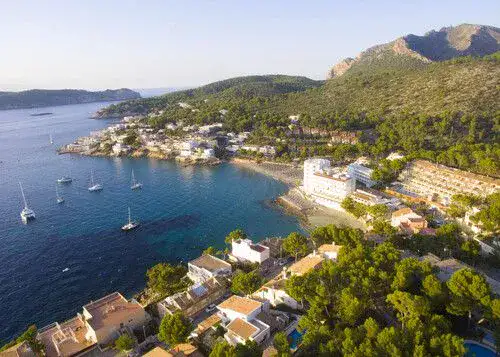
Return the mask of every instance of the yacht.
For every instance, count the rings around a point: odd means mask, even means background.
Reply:
[[[131,180],[131,188],[132,190],[141,189],[143,185],[135,179],[134,171],[132,169]]]
[[[24,207],[20,214],[22,220],[26,225],[28,222],[29,221],[35,219],[35,212],[31,209],[28,207],[24,193],[21,183],[19,182],[20,187],[23,199],[24,205]]]
[[[95,183],[94,182],[93,172],[91,170],[91,184],[88,189],[91,192],[95,192],[100,191],[104,188],[103,187],[101,184]]]
[[[139,222],[135,221],[132,221],[131,219],[130,206],[128,209],[128,223],[121,227],[122,230],[124,231],[128,231],[136,228],[139,226]]]
[[[67,176],[64,176],[62,177],[58,179],[57,178],[57,183],[63,184],[70,183],[72,182],[72,178]]]
[[[61,196],[59,195],[58,188],[56,184],[56,199],[58,204],[60,204],[64,202],[66,200]]]

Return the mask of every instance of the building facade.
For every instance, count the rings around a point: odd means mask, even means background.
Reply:
[[[371,179],[371,174],[372,176],[373,169],[367,167],[357,163],[354,163],[347,166],[347,173],[357,181],[363,183],[366,187],[371,187],[378,183],[377,182]]]
[[[305,193],[318,203],[327,207],[338,209],[345,197],[355,190],[355,180],[351,177],[342,173],[337,173],[331,168],[329,160],[323,159],[309,159],[304,162],[304,172],[303,187]]]
[[[223,260],[208,254],[207,255],[203,255],[188,263],[188,277],[196,283],[201,283],[205,281],[214,277],[221,276],[227,276],[231,274],[232,270],[231,265]]]
[[[232,242],[232,249],[230,257],[238,261],[245,261],[253,263],[257,263],[261,264],[270,257],[270,248],[259,244],[255,244],[249,239],[237,239]]]

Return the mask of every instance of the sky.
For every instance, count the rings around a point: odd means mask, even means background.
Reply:
[[[19,90],[35,88],[81,88],[88,89],[123,88],[192,87],[231,77],[254,74],[279,74],[302,75],[317,79],[324,79],[330,67],[345,57],[353,57],[366,48],[410,33],[421,35],[430,30],[462,23],[470,23],[500,26],[500,0],[434,0],[352,1],[236,0],[144,0],[140,1],[124,0],[0,0],[0,90]]]

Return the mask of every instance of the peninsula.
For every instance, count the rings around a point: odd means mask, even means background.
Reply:
[[[137,99],[141,98],[139,93],[126,88],[112,90],[108,89],[103,91],[93,91],[69,89],[52,90],[40,89],[36,89],[17,92],[0,92],[0,110],[34,108],[53,106],[98,102],[119,101],[124,100]]]

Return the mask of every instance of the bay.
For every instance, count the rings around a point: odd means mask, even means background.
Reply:
[[[39,328],[54,321],[63,321],[81,310],[82,305],[116,290],[130,297],[145,286],[145,271],[157,262],[183,263],[196,257],[208,246],[224,247],[224,236],[233,229],[242,228],[256,241],[269,236],[282,236],[301,229],[298,220],[268,203],[286,190],[286,186],[268,177],[228,164],[212,167],[181,167],[172,162],[144,159],[83,157],[74,155],[57,155],[56,148],[90,132],[109,126],[110,122],[89,119],[91,114],[108,103],[87,104],[44,108],[40,111],[54,113],[46,116],[29,116],[40,109],[0,111],[0,340],[6,342],[34,322]],[[36,212],[36,220],[27,225],[22,225],[19,214],[23,206],[18,181],[22,182],[29,206]],[[133,218],[141,222],[141,228],[124,234],[119,228],[126,222],[129,205]],[[56,178],[69,174],[74,180],[71,184],[58,186],[59,192],[67,201],[59,205],[56,201]],[[104,190],[98,193],[87,192],[91,169]],[[130,191],[131,170],[144,185],[142,190]],[[52,134],[54,146],[48,141]]]

